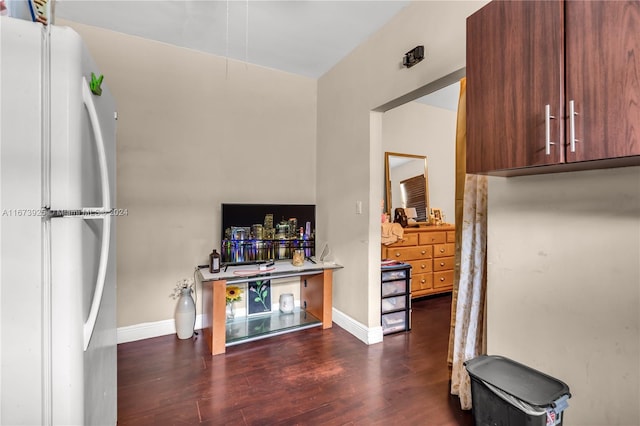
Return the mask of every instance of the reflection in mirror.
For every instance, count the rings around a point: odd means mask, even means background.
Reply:
[[[426,156],[389,152],[385,152],[385,161],[386,195],[385,210],[392,218],[396,208],[415,208],[416,212],[415,222],[427,222],[429,203],[429,192]]]

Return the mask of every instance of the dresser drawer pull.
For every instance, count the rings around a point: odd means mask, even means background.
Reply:
[[[421,269],[425,269],[426,267],[426,265],[425,264],[421,264]]]
[[[444,276],[443,278],[442,276],[440,279],[441,282],[444,282],[445,280]]]
[[[397,257],[400,257],[401,255],[402,254],[398,252],[394,255]]]
[[[440,262],[440,266],[442,267],[445,266],[445,262]]]
[[[426,254],[426,250],[422,250],[421,253],[422,255]]]
[[[421,280],[421,284],[424,284],[426,281],[427,280],[423,279]]]
[[[445,253],[446,250],[443,248],[441,248],[440,251],[440,253]]]

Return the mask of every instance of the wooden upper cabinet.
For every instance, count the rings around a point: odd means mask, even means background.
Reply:
[[[576,114],[573,118],[575,125],[575,153],[571,148],[570,131],[571,117],[567,117],[567,161],[583,161],[640,155],[640,1],[569,1],[566,5],[566,30],[567,78],[566,85],[567,103],[574,101]]]
[[[467,173],[478,173],[562,162],[561,148],[553,144],[550,156],[545,155],[545,105],[549,104],[552,114],[558,115],[561,107],[564,52],[563,45],[563,4],[558,1],[547,2],[527,1],[493,1],[467,19]],[[554,120],[551,139],[558,140],[560,120]]]
[[[467,173],[487,173],[507,176],[636,164],[640,164],[640,36],[640,2],[602,1],[492,1],[467,19]],[[575,134],[577,141],[573,153],[569,135]],[[570,105],[574,108],[573,122],[569,118]],[[585,161],[607,159],[596,162]]]

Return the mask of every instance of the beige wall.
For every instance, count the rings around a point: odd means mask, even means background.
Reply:
[[[334,259],[346,267],[334,274],[334,306],[366,327],[379,327],[379,205],[383,179],[382,114],[370,110],[465,66],[465,18],[485,3],[473,1],[413,3],[318,81],[317,105],[315,81],[229,61],[230,77],[226,79],[223,59],[84,27],[76,27],[87,41],[119,103],[119,207],[128,208],[131,215],[118,221],[119,278],[119,325],[172,318],[173,301],[167,297],[176,280],[189,275],[195,263],[203,263],[212,246],[219,245],[219,203],[223,201],[297,201],[318,203],[319,239],[330,243]],[[489,190],[489,261],[488,328],[489,352],[504,354],[567,381],[573,394],[564,425],[638,425],[639,349],[639,168],[622,169],[491,180]],[[427,59],[409,70],[400,67],[403,52],[424,43]],[[292,148],[298,160],[284,176],[269,166]],[[233,174],[242,155],[253,173]],[[363,201],[363,215],[356,214],[355,201]]]
[[[118,252],[118,326],[125,326],[172,319],[175,301],[168,297],[178,280],[192,276],[196,265],[206,263],[212,248],[220,246],[220,203],[225,202],[277,203],[282,202],[315,203],[316,80],[232,61],[227,62],[222,58],[86,26],[71,24],[84,39],[116,99],[119,114],[117,148],[117,207],[128,209],[128,216],[117,218]]]
[[[489,353],[505,355],[559,378],[568,384],[573,394],[564,425],[640,425],[640,167],[615,169],[514,178],[491,178],[489,186],[487,332]]]
[[[640,248],[640,178],[638,168],[620,169],[491,180],[489,190],[489,262],[488,328],[489,353],[502,354],[567,381],[573,395],[564,425],[640,425],[638,409],[639,392]],[[465,19],[485,2],[415,2],[318,81],[318,205],[323,223],[322,236],[330,242],[337,261],[346,267],[335,274],[334,306],[371,328],[379,324],[379,206],[382,189],[382,114],[370,110],[465,66]],[[425,44],[426,60],[407,71],[399,66],[402,53],[419,44]],[[364,200],[367,214],[355,215],[354,201]]]
[[[434,208],[440,208],[449,222],[455,222],[455,146],[457,113],[449,110],[415,102],[410,102],[383,113],[382,119],[382,150],[385,151],[427,156],[430,206]]]
[[[384,159],[381,133],[383,114],[370,112],[382,105],[465,66],[465,18],[482,6],[483,2],[467,1],[444,2],[412,2],[386,25],[320,79],[318,83],[318,187],[317,191],[320,237],[326,239],[332,247],[335,259],[346,267],[334,274],[334,307],[370,328],[379,326],[380,197],[383,192]],[[404,53],[417,45],[424,45],[426,59],[410,69],[403,68],[401,64]],[[355,201],[363,201],[363,215],[356,214]]]

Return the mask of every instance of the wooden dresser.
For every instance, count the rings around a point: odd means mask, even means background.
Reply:
[[[412,268],[411,287],[411,297],[413,298],[452,291],[454,278],[455,254],[455,226],[450,224],[445,224],[437,226],[427,226],[416,228],[404,228],[403,240],[387,245],[382,245],[381,255],[383,259],[391,259],[411,264]]]

